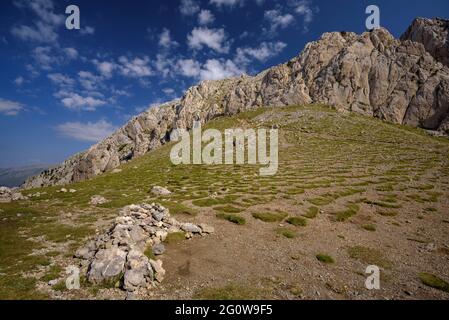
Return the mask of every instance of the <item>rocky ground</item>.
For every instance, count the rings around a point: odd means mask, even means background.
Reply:
[[[448,299],[449,225],[449,142],[447,138],[430,136],[423,130],[391,124],[368,117],[312,105],[277,109],[263,108],[212,121],[207,126],[222,130],[231,127],[278,127],[280,136],[280,167],[277,175],[262,177],[255,165],[175,166],[168,160],[171,144],[122,165],[119,169],[91,180],[63,186],[21,191],[23,198],[0,204],[0,298],[24,299],[35,298],[66,299],[191,299],[258,298],[281,299]],[[118,249],[122,250],[117,281],[103,281],[105,262]],[[65,268],[70,265],[81,266],[81,289],[67,291]],[[375,264],[381,269],[381,290],[365,289],[366,267]],[[129,232],[129,237],[114,233],[118,224]],[[131,238],[131,231],[136,224],[145,231],[134,233],[138,238]],[[163,279],[155,277],[160,266],[164,269]],[[125,275],[128,270],[140,271],[130,275],[125,286]]]

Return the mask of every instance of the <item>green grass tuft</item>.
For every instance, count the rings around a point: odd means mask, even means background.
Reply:
[[[253,213],[252,216],[256,219],[266,222],[279,222],[283,220],[283,219],[287,217],[287,214],[285,213],[276,213],[268,212],[264,212],[262,213]]]
[[[445,292],[449,292],[449,284],[445,281],[438,277],[432,274],[428,273],[421,273],[420,272],[419,277],[422,283],[428,286]]]
[[[233,223],[238,225],[242,225],[246,224],[246,219],[243,217],[239,216],[235,214],[218,213],[216,216],[217,216],[217,218],[226,220]]]
[[[329,255],[320,253],[316,255],[316,258],[321,262],[327,264],[333,264],[335,262],[333,258]]]
[[[295,226],[306,226],[307,224],[307,220],[303,218],[299,217],[290,217],[285,221],[288,223]]]

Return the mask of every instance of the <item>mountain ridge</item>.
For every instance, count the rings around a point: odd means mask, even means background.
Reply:
[[[324,33],[319,40],[307,44],[300,54],[287,62],[265,70],[254,76],[242,76],[223,80],[205,81],[188,89],[182,98],[152,108],[133,118],[109,137],[87,150],[73,156],[60,165],[27,180],[22,187],[29,188],[65,184],[84,180],[113,169],[121,164],[157,148],[169,141],[170,132],[175,128],[190,128],[194,120],[205,123],[219,116],[230,115],[261,106],[284,106],[298,104],[321,103],[337,108],[383,119],[390,122],[449,132],[449,68],[442,63],[438,52],[428,49],[435,47],[415,42],[429,37],[419,35],[425,33],[442,19],[434,19],[425,25],[417,18],[400,39],[395,39],[387,30],[382,28],[359,35],[351,32],[340,32]],[[447,32],[447,23],[446,27],[434,29],[441,33]],[[438,42],[439,47],[446,44]]]

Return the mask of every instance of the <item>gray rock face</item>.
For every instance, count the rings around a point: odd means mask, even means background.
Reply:
[[[27,180],[25,188],[64,184],[87,179],[99,174],[113,170],[120,164],[153,150],[168,142],[172,130],[176,128],[190,129],[195,119],[205,123],[218,116],[229,115],[261,106],[283,106],[295,104],[316,103],[328,104],[337,108],[380,118],[395,123],[422,127],[431,130],[447,130],[449,110],[449,69],[433,57],[445,62],[444,57],[446,42],[429,40],[418,42],[397,40],[384,28],[358,35],[348,32],[325,33],[318,41],[309,43],[299,55],[286,63],[273,67],[253,77],[247,76],[215,81],[205,81],[187,90],[182,98],[150,109],[134,118],[112,135],[89,149],[72,157],[59,166]],[[420,22],[411,26],[404,39],[423,40],[418,35],[424,34],[423,39],[447,39],[447,27],[434,27],[430,35],[420,31]],[[448,25],[440,20],[431,20],[434,25]]]
[[[161,260],[154,261],[148,258],[144,253],[147,248],[153,249],[154,254],[159,255],[165,253],[165,247],[161,242],[170,233],[179,231],[182,224],[170,216],[168,209],[158,204],[151,204],[131,205],[123,208],[113,224],[106,233],[98,236],[76,251],[75,257],[80,258],[80,266],[87,266],[87,278],[91,283],[115,282],[120,281],[123,289],[131,292],[143,288],[148,288],[163,280],[165,273]],[[157,211],[161,216],[160,221],[152,216]],[[200,228],[193,224],[189,224],[191,230]]]
[[[416,42],[422,43],[427,51],[438,61],[449,67],[449,20],[439,19],[438,18],[432,19],[417,18],[401,37],[401,41],[410,40]]]

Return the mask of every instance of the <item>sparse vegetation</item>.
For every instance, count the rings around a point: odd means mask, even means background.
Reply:
[[[376,229],[375,225],[371,224],[366,224],[362,225],[362,228],[368,231],[372,231],[372,232],[376,231]]]
[[[349,204],[346,210],[340,211],[335,213],[335,217],[336,221],[341,222],[345,221],[351,217],[357,214],[359,210],[359,206],[355,204]]]
[[[281,235],[287,238],[292,239],[296,237],[296,232],[290,229],[286,228],[280,228],[276,229],[276,232]]]
[[[419,277],[422,283],[428,286],[445,292],[449,292],[449,283],[434,275],[429,273],[421,273],[420,272]]]
[[[168,244],[172,244],[180,242],[186,239],[185,237],[185,233],[181,231],[179,232],[173,232],[168,234],[164,241],[164,242]]]
[[[288,223],[295,226],[306,226],[307,224],[307,223],[306,219],[299,217],[290,217],[285,221]]]
[[[314,206],[312,206],[308,208],[307,211],[303,216],[310,219],[314,219],[318,214],[319,210],[319,208]]]
[[[65,186],[77,190],[75,194],[58,192],[62,186],[23,191],[27,195],[38,192],[45,193],[31,200],[0,204],[0,299],[40,299],[49,297],[37,289],[44,283],[61,277],[63,262],[71,262],[74,252],[100,229],[107,227],[121,207],[134,203],[159,202],[182,220],[200,222],[204,216],[214,215],[238,225],[249,224],[242,228],[217,220],[216,230],[239,233],[244,241],[250,237],[263,245],[263,235],[289,245],[285,254],[291,264],[296,264],[305,254],[300,250],[310,244],[311,233],[322,227],[339,247],[349,246],[348,256],[363,265],[374,264],[384,268],[393,268],[393,263],[387,259],[391,239],[397,240],[398,245],[408,239],[417,243],[407,243],[413,249],[437,242],[429,235],[441,231],[429,227],[429,222],[448,224],[446,199],[448,195],[447,185],[449,174],[447,167],[448,142],[429,137],[423,133],[357,115],[347,115],[334,112],[324,107],[308,106],[293,106],[276,110],[276,116],[291,119],[282,125],[282,138],[279,145],[280,169],[277,175],[268,177],[258,176],[258,166],[225,165],[203,166],[175,166],[167,161],[171,145],[169,144],[121,166],[122,172],[104,174],[93,179]],[[244,290],[236,284],[217,288],[206,288],[197,293],[198,298],[258,298],[264,296],[257,290]],[[227,128],[244,123],[270,126],[282,121],[259,120],[251,122],[254,116],[259,116],[272,109],[264,108],[231,117],[218,118],[207,126],[217,128]],[[376,232],[363,234],[367,237],[379,237],[379,247],[354,246],[354,232],[362,235],[363,229]],[[147,191],[153,185],[167,186],[173,193],[166,197],[156,197]],[[92,195],[102,195],[111,202],[95,207],[88,205]],[[164,243],[175,244],[185,239],[185,233],[170,233]],[[421,281],[441,287],[441,282],[425,275]],[[315,256],[322,263],[335,260],[325,253]],[[279,285],[275,288],[285,296],[289,296],[289,287]],[[437,264],[446,256],[438,251],[433,256]],[[415,276],[426,267],[417,263],[417,270],[410,268]],[[382,233],[386,230],[393,232],[384,242]],[[153,252],[149,247],[145,254],[154,260]],[[251,212],[253,218],[274,224],[263,224],[251,219]],[[399,256],[393,260],[398,266],[403,262]],[[38,274],[37,279],[24,276],[29,274]],[[391,252],[402,254],[395,246]],[[416,224],[418,216],[425,218]],[[336,249],[324,247],[331,253]],[[293,228],[304,224],[307,228]],[[249,226],[258,228],[256,233]]]
[[[235,214],[231,214],[219,213],[215,216],[217,216],[217,218],[223,219],[238,225],[242,225],[246,224],[246,220],[245,218]]]
[[[272,212],[261,212],[263,213],[258,212],[257,213],[253,213],[252,216],[256,219],[266,222],[277,222],[281,221],[287,217],[287,215],[286,213]]]
[[[333,264],[335,262],[333,258],[329,255],[321,253],[320,253],[316,255],[316,258],[321,262],[327,264]]]
[[[223,287],[213,288],[205,288],[201,289],[194,295],[194,299],[207,300],[247,300],[260,299],[262,295],[261,291],[256,289],[249,286],[244,286],[235,284],[231,284]]]
[[[391,268],[391,262],[385,258],[382,252],[376,249],[360,246],[355,246],[348,249],[348,253],[351,258],[355,259],[367,264],[374,265],[385,268]]]

